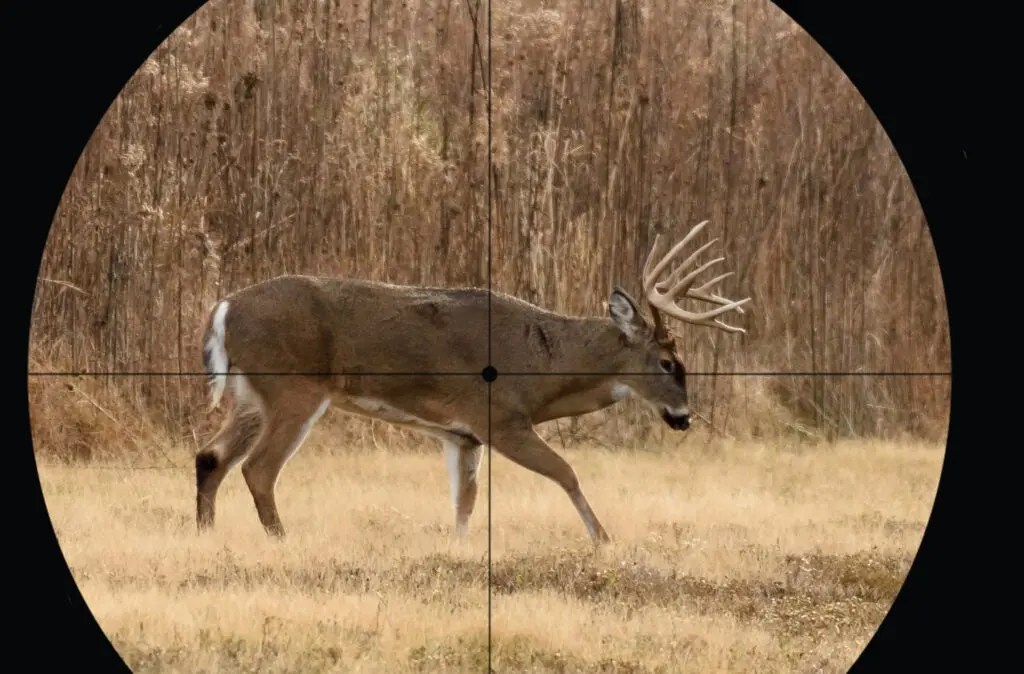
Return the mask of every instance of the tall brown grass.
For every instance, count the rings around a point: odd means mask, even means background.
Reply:
[[[475,0],[249,2],[213,0],[182,25],[139,69],[107,112],[74,170],[52,228],[38,287],[30,355],[35,371],[195,373],[200,367],[196,337],[205,311],[222,294],[284,271],[359,277],[406,283],[485,286],[492,272],[494,287],[563,312],[598,313],[613,282],[637,293],[640,267],[657,230],[674,239],[705,217],[736,275],[723,284],[726,295],[754,297],[742,337],[681,328],[686,364],[694,371],[947,371],[950,366],[945,304],[936,259],[920,206],[898,157],[863,98],[811,38],[766,0],[671,2],[664,0],[509,0],[494,4],[492,50],[492,163],[488,163],[486,2]],[[719,433],[751,436],[798,432],[806,436],[942,436],[950,387],[947,377],[694,377],[691,386],[704,419]],[[118,446],[144,446],[164,437],[173,447],[207,430],[203,377],[122,376],[31,379],[33,423],[39,448],[92,451],[102,427],[118,429]],[[638,441],[654,428],[639,407],[623,406],[619,411],[551,431],[604,442]],[[372,438],[379,426],[349,425]],[[493,219],[493,246],[488,252],[488,215]]]

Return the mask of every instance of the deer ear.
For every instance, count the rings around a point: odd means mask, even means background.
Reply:
[[[643,320],[634,300],[624,291],[616,287],[611,294],[608,303],[609,315],[622,332],[631,340],[635,338],[643,326]]]

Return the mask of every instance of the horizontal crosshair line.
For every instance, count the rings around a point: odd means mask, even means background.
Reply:
[[[68,377],[89,376],[117,376],[132,377],[155,376],[171,377],[258,376],[322,376],[381,377],[391,376],[408,377],[427,376],[482,377],[482,371],[474,372],[344,372],[322,371],[300,372],[240,372],[214,373],[187,371],[149,372],[115,371],[99,372],[77,371],[29,371],[28,376]],[[838,371],[724,371],[716,372],[688,371],[685,376],[797,376],[872,377],[895,376],[911,377],[915,376],[952,377],[951,371],[868,371],[864,372]],[[560,376],[567,377],[590,376],[608,377],[615,376],[669,376],[663,373],[639,372],[544,372],[540,371],[524,372],[503,372],[498,370],[498,377]]]
[[[343,372],[321,371],[299,372],[230,372],[226,373],[218,372],[213,373],[190,371],[143,372],[121,371],[104,371],[100,372],[76,371],[56,371],[28,372],[29,376],[45,376],[62,377],[85,376],[125,376],[129,377],[156,376],[210,377],[219,376],[351,376],[371,376],[375,377],[390,376],[401,376],[405,377],[422,376],[447,376],[464,377],[468,376],[481,377],[482,370],[473,372],[432,372],[428,371],[410,372]]]
[[[837,371],[763,371],[759,372],[743,371],[723,371],[715,372],[693,371],[686,371],[686,376],[830,376],[942,376],[949,377],[952,373],[948,371],[939,372],[931,371],[871,371],[859,372]],[[514,376],[522,377],[529,376],[656,376],[662,377],[671,375],[663,373],[638,372],[505,372],[498,370],[499,377]]]

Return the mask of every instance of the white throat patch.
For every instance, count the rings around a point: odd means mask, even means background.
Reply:
[[[630,387],[620,383],[615,383],[612,387],[612,395],[615,401],[618,401],[635,396],[635,392]]]

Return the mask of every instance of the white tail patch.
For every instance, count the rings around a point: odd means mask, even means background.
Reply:
[[[204,348],[208,356],[206,363],[212,397],[211,410],[216,409],[219,405],[227,384],[228,357],[225,345],[225,317],[230,304],[226,301],[221,301],[215,311],[212,322],[212,334]]]

